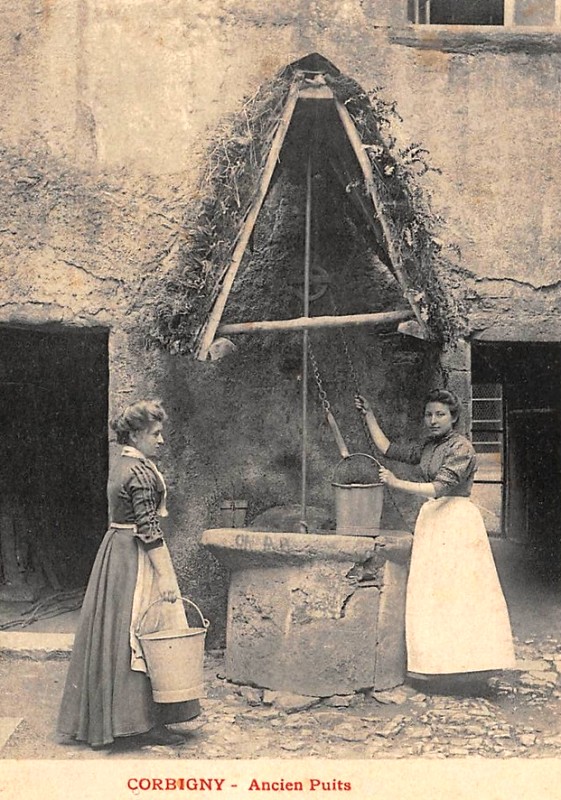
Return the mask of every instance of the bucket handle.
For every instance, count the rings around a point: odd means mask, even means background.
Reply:
[[[352,453],[349,455],[340,459],[335,468],[333,472],[332,478],[332,482],[334,482],[336,477],[336,473],[342,464],[352,458],[359,456],[364,457],[371,460],[376,464],[379,469],[382,465],[376,458],[371,455],[367,453],[358,452],[356,453]]]
[[[136,631],[137,635],[141,635],[141,626],[149,610],[158,603],[165,602],[162,598],[157,598],[146,608],[137,624]],[[205,618],[197,605],[188,598],[181,596],[180,599],[194,607],[198,613],[200,617],[202,625],[205,630],[209,629],[210,622]]]

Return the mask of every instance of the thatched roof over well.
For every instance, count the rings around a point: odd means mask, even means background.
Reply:
[[[422,175],[427,171],[426,152],[418,144],[399,149],[392,131],[397,115],[394,105],[383,100],[377,90],[367,94],[355,81],[341,74],[335,66],[316,53],[292,64],[245,101],[239,113],[228,119],[209,144],[206,164],[200,180],[198,200],[189,210],[183,225],[183,240],[174,266],[164,275],[154,273],[154,283],[149,288],[152,312],[149,334],[151,340],[174,352],[195,352],[204,326],[220,288],[245,219],[253,205],[271,147],[291,89],[323,82],[349,115],[371,165],[375,188],[383,205],[386,229],[390,231],[390,247],[370,202],[364,178],[333,107],[322,103],[321,137],[316,145],[350,200],[348,206],[360,214],[362,208],[365,231],[377,260],[396,276],[393,262],[397,256],[402,268],[400,286],[404,305],[413,297],[433,338],[442,342],[452,342],[462,330],[463,320],[457,269],[451,264],[436,233],[440,224],[421,185]],[[282,175],[297,175],[303,146],[309,134],[310,107],[299,99],[268,191]],[[251,269],[250,260],[244,258],[243,269]]]

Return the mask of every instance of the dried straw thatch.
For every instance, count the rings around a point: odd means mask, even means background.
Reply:
[[[420,178],[430,168],[425,159],[426,151],[416,144],[399,150],[391,130],[397,116],[394,106],[382,100],[377,89],[368,94],[354,81],[344,76],[330,63],[318,56],[308,58],[289,66],[273,80],[261,86],[257,93],[246,100],[239,114],[226,120],[211,142],[198,189],[198,201],[192,205],[183,224],[184,237],[175,266],[164,276],[154,274],[154,285],[149,287],[152,313],[148,338],[173,352],[192,351],[218,291],[225,270],[228,266],[243,221],[251,207],[291,84],[318,65],[334,95],[348,110],[370,159],[392,232],[394,245],[400,253],[411,290],[423,292],[423,313],[433,335],[440,341],[453,342],[463,327],[463,312],[459,289],[459,270],[450,263],[435,233],[441,222],[432,212],[426,194],[420,184]]]

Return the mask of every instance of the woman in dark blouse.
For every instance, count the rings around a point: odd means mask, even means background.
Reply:
[[[165,481],[153,461],[163,443],[163,423],[167,417],[160,404],[150,401],[137,401],[111,423],[120,444],[125,445],[111,467],[108,484],[110,526],[99,548],[86,591],[62,700],[57,729],[63,737],[87,743],[95,748],[108,746],[121,736],[139,744],[184,744],[186,738],[167,729],[166,724],[192,719],[200,713],[199,701],[159,704],[153,702],[150,683],[136,633],[137,624],[154,599],[162,599],[149,613],[151,628],[185,628],[187,624],[178,586],[170,555],[164,540],[159,518],[167,515]]]
[[[509,617],[481,514],[469,499],[477,466],[475,453],[471,442],[456,430],[459,418],[459,400],[453,393],[445,390],[433,390],[426,399],[424,417],[428,438],[422,443],[392,443],[383,432],[368,402],[357,396],[356,406],[364,415],[372,438],[378,449],[390,459],[418,466],[421,474],[420,482],[397,478],[389,469],[380,468],[380,480],[389,487],[426,498],[416,522],[406,597],[406,631],[408,671],[412,677],[475,673],[481,675],[490,671],[513,668],[515,663]]]

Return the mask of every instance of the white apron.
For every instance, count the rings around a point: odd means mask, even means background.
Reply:
[[[139,625],[142,633],[171,630],[182,631],[189,627],[183,603],[180,598],[173,603],[165,602],[156,602],[160,596],[160,592],[155,572],[147,552],[139,541],[137,542],[138,560],[137,579],[132,607],[130,633],[131,657],[131,669],[135,671],[148,672],[142,649],[138,639]],[[182,596],[174,573],[174,588],[178,598]],[[168,548],[164,542],[163,547]]]
[[[406,597],[407,668],[409,672],[429,675],[508,669],[516,666],[509,617],[484,524],[480,512],[467,497],[443,497],[423,504],[416,523]]]

